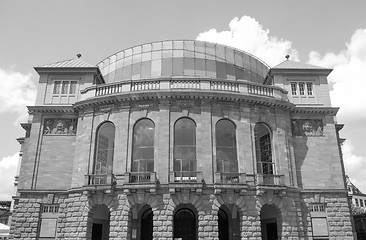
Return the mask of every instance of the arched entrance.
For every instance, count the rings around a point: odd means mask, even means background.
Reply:
[[[109,210],[107,206],[103,204],[99,205],[98,204],[94,210],[93,216],[92,231],[92,240],[108,240],[109,238],[109,232],[110,214]]]
[[[218,213],[218,224],[219,236],[219,240],[235,240],[240,239],[240,220],[237,208],[233,205],[222,205],[219,210]]]
[[[276,206],[267,204],[262,207],[260,214],[261,224],[261,228],[262,240],[275,240],[279,239],[279,231],[281,228],[280,224],[281,220],[281,217],[279,209]]]
[[[197,220],[196,215],[191,209],[187,208],[179,208],[174,215],[174,239],[187,240],[196,240],[197,238]]]
[[[142,240],[152,240],[153,238],[153,213],[151,208],[149,208],[143,212],[141,217],[140,234],[141,237],[139,238]]]

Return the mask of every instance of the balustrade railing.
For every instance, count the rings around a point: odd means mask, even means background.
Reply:
[[[245,184],[246,182],[246,174],[244,173],[216,173],[216,183],[229,184]]]
[[[171,80],[170,83],[170,88],[173,89],[200,89],[200,80]]]
[[[273,88],[272,88],[265,86],[261,86],[248,84],[248,93],[251,94],[266,96],[273,96]]]
[[[265,174],[257,174],[256,176],[257,184],[260,185],[269,185],[284,186],[285,184],[285,180],[284,175]]]
[[[81,91],[81,101],[96,96],[106,96],[120,93],[137,92],[153,90],[164,90],[195,89],[205,91],[214,91],[233,92],[251,95],[256,95],[283,99],[287,99],[287,92],[279,87],[263,85],[242,80],[241,81],[210,79],[157,79],[152,80],[139,80],[127,81],[110,84],[99,85],[87,88]]]

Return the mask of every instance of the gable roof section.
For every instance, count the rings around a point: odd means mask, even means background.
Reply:
[[[270,69],[270,73],[298,73],[303,73],[307,74],[311,73],[316,74],[323,74],[327,75],[333,70],[331,69],[325,68],[318,66],[308,64],[295,61],[291,60],[286,60]]]
[[[96,68],[96,66],[88,63],[79,58],[75,59],[72,59],[61,61],[40,66],[40,68]]]

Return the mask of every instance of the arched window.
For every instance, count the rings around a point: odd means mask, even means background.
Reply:
[[[149,119],[140,119],[135,125],[133,131],[133,142],[132,165],[132,172],[154,172],[154,139],[155,131],[154,123]]]
[[[237,149],[236,146],[236,128],[233,122],[224,118],[216,123],[216,156],[217,172],[236,173],[238,172]]]
[[[111,122],[106,122],[99,126],[97,131],[96,140],[96,150],[94,166],[93,173],[98,175],[112,173],[113,162],[114,150],[115,128],[114,124]]]
[[[182,171],[190,171],[192,172],[197,171],[196,148],[196,126],[193,120],[186,118],[181,118],[175,123],[174,130],[174,159],[173,170],[177,172]]]
[[[262,123],[257,123],[254,128],[255,140],[256,157],[257,163],[257,172],[260,174],[274,174],[274,168],[272,158],[271,136],[271,132],[269,128],[266,124]]]

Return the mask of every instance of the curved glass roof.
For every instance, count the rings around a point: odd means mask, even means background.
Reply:
[[[172,41],[161,41],[140,45],[123,50],[112,55],[97,64],[101,71],[106,83],[118,82],[124,80],[131,80],[148,79],[168,77],[209,78],[235,80],[242,79],[258,83],[263,83],[269,69],[268,65],[252,55],[227,46],[207,42],[188,40],[176,40]]]

